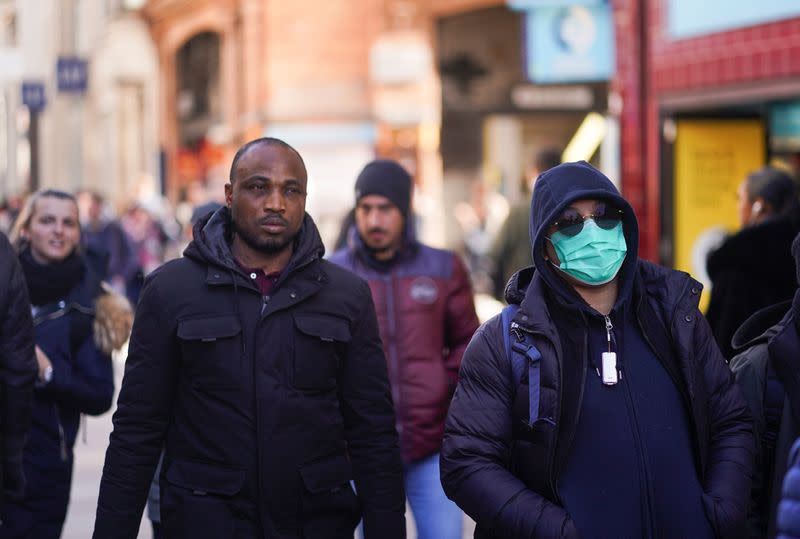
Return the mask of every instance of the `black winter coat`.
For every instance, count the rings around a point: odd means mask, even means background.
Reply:
[[[289,265],[282,272],[272,296],[262,297],[255,283],[236,265],[228,245],[230,214],[226,207],[196,224],[193,241],[180,259],[167,263],[148,277],[137,309],[126,368],[101,484],[94,538],[134,538],[161,449],[165,448],[161,482],[161,525],[167,538],[349,539],[362,515],[367,539],[405,537],[402,467],[387,372],[368,284],[347,271],[321,259],[324,249],[312,219],[307,214]]]
[[[757,448],[753,478],[752,501],[748,521],[749,537],[776,537],[776,514],[791,447],[800,433],[800,380],[797,375],[800,370],[800,333],[797,328],[800,317],[800,291],[793,301],[781,303],[761,310],[748,319],[733,337],[734,348],[742,351],[731,360],[731,367],[751,411]]]
[[[535,334],[534,341],[542,356],[539,420],[530,432],[522,432],[527,416],[527,388],[512,388],[510,364],[504,353],[504,337],[499,315],[480,327],[464,354],[458,387],[447,420],[441,460],[442,483],[447,494],[478,523],[475,538],[549,538],[576,537],[575,528],[560,502],[557,490],[560,469],[566,459],[578,419],[584,376],[578,371],[580,363],[563,358],[553,311],[547,310],[542,278],[530,268],[518,273],[506,292],[509,303],[522,303],[514,321]],[[672,349],[675,362],[664,365],[680,390],[691,419],[695,461],[705,493],[703,505],[718,537],[737,537],[741,532],[747,509],[753,453],[753,440],[747,408],[698,308],[700,285],[687,275],[639,260],[635,299],[639,324],[655,350]],[[667,333],[648,330],[654,327],[667,327]]]
[[[0,508],[3,504],[3,498],[16,499],[22,495],[25,485],[22,468],[22,455],[29,427],[34,384],[38,370],[34,352],[34,338],[30,303],[23,273],[15,253],[5,235],[0,234],[0,462]]]
[[[4,523],[0,530],[0,539],[21,538],[54,539],[60,537],[69,502],[73,465],[73,450],[79,429],[82,414],[99,415],[111,408],[114,391],[113,370],[111,357],[100,350],[95,343],[93,329],[96,299],[102,292],[100,280],[83,258],[84,271],[81,281],[57,301],[37,307],[34,319],[35,344],[50,358],[53,370],[52,380],[45,384],[37,383],[35,388],[29,435],[24,451],[24,470],[27,482],[23,498],[19,501],[7,504]]]
[[[712,285],[710,301],[706,317],[724,357],[730,360],[734,354],[731,340],[738,328],[758,310],[783,301],[791,300],[797,287],[794,259],[790,251],[792,241],[800,230],[800,216],[792,215],[770,219],[760,224],[744,228],[730,237],[716,250],[709,254],[707,268]]]

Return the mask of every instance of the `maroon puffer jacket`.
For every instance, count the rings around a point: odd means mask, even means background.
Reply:
[[[414,241],[408,241],[393,264],[384,266],[370,258],[356,235],[351,235],[350,246],[334,253],[329,260],[354,272],[369,282],[373,297],[388,367],[400,435],[401,452],[405,462],[413,462],[440,451],[445,419],[456,383],[462,355],[479,322],[475,311],[471,286],[464,264],[455,253],[426,246]]]

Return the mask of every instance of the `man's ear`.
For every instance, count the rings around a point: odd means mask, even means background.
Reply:
[[[226,207],[231,208],[232,203],[233,187],[231,183],[226,183],[224,186]]]

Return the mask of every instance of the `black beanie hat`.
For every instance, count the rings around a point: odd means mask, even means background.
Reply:
[[[374,160],[366,165],[357,178],[355,185],[355,192],[356,204],[363,197],[369,195],[380,195],[386,197],[400,210],[404,217],[408,215],[411,193],[411,178],[404,168],[395,161],[387,160]]]

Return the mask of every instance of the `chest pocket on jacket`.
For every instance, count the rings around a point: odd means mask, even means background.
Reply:
[[[308,390],[326,390],[333,389],[336,385],[336,375],[339,358],[345,344],[351,340],[350,326],[346,320],[333,316],[314,314],[296,314],[294,319],[297,330],[295,334],[292,382],[294,388]]]
[[[241,384],[242,357],[241,350],[241,326],[239,321],[234,315],[184,320],[179,322],[177,332],[180,342],[184,364],[197,387],[238,388]]]

